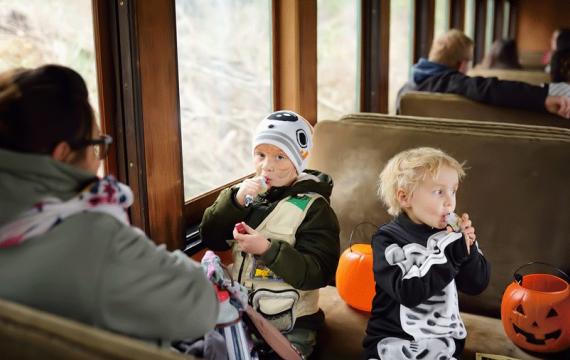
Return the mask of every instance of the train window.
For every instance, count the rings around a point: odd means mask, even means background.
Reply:
[[[488,0],[487,3],[486,17],[485,30],[485,54],[490,48],[493,41],[494,20],[495,16],[494,12],[495,8],[495,0]]]
[[[89,91],[90,101],[95,113],[96,121],[100,124],[99,108],[92,9],[91,0],[80,0],[76,1],[56,0],[49,1],[39,0],[30,1],[8,0],[0,0],[0,52],[2,56],[0,60],[0,72],[17,67],[31,68],[51,63],[68,66],[82,75],[86,82]],[[98,175],[104,175],[105,167],[102,163]]]
[[[435,7],[434,35],[434,39],[448,30],[449,18],[449,0],[436,0]]]
[[[272,110],[271,61],[271,0],[204,1],[190,1],[176,0],[176,24],[178,57],[179,95],[184,184],[184,196],[186,201],[252,172],[251,138],[255,127],[262,117]]]
[[[358,64],[360,60],[360,55],[357,51],[358,32],[356,28],[358,24],[356,2],[352,0],[317,0],[317,99],[318,105],[317,112],[319,120],[339,119],[342,115],[356,111],[360,84],[358,70]]]
[[[464,33],[469,37],[474,40],[475,28],[475,0],[466,0],[465,3],[465,24]]]
[[[390,69],[389,74],[389,113],[395,113],[396,105],[396,96],[398,91],[408,80],[411,68],[411,48],[412,44],[411,40],[412,34],[412,2],[408,0],[395,0],[390,3],[391,8],[390,17],[389,62]]]
[[[79,0],[75,1],[57,0],[46,1],[42,0],[23,1],[17,0],[0,0],[0,54],[0,71],[18,67],[31,68],[50,63],[61,64],[72,68],[82,75],[86,81],[89,89],[90,100],[99,120],[98,111],[98,96],[92,9],[91,0]]]
[[[502,37],[503,39],[507,39],[511,36],[509,36],[509,31],[510,11],[510,2],[508,1],[504,1],[503,6],[503,22]]]

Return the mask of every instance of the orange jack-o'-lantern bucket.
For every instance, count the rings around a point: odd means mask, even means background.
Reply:
[[[341,298],[350,306],[362,311],[371,312],[372,300],[375,294],[375,286],[373,272],[373,264],[372,249],[370,244],[352,244],[353,234],[358,227],[363,224],[367,224],[376,227],[376,226],[370,223],[364,222],[355,226],[350,235],[348,248],[343,252],[339,260],[336,275],[336,284],[337,290]]]
[[[514,280],[506,289],[503,295],[501,306],[501,318],[506,335],[519,347],[526,350],[543,353],[561,352],[570,347],[570,286],[568,282],[568,275],[561,270],[551,265],[539,262],[531,262],[520,267],[515,271]],[[554,275],[539,273],[524,275],[518,273],[522,268],[533,264],[539,264],[551,266],[564,276],[567,280]]]

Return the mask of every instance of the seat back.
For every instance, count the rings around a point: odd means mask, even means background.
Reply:
[[[468,71],[467,75],[472,76],[492,77],[496,77],[502,80],[520,81],[535,85],[541,85],[550,82],[550,78],[549,74],[543,71],[521,70],[493,69],[474,68]]]
[[[470,100],[462,96],[450,94],[423,92],[410,92],[402,95],[400,105],[400,111],[401,115],[443,118],[513,123],[519,124],[549,126],[570,128],[570,121],[551,114],[524,110],[513,108],[493,106]]]
[[[183,356],[168,350],[162,350],[149,344],[47,313],[5,300],[0,298],[0,357],[10,359],[152,359],[193,359],[193,357]]]
[[[331,199],[331,204],[339,219],[341,230],[341,248],[347,248],[350,231],[358,224],[365,221],[380,225],[389,222],[391,218],[376,195],[378,175],[388,160],[398,152],[414,147],[425,146],[440,148],[460,161],[466,161],[467,176],[459,188],[457,212],[468,212],[473,220],[480,246],[492,266],[491,283],[481,296],[461,298],[462,311],[499,317],[501,297],[505,288],[512,280],[514,269],[532,260],[547,262],[566,271],[570,270],[570,240],[570,185],[570,130],[564,129],[499,123],[403,117],[374,114],[350,114],[338,122],[326,121],[317,123],[314,138],[314,145],[309,166],[332,175],[335,184]]]
[[[521,51],[519,54],[519,61],[523,68],[523,69],[534,70],[544,70],[545,65],[541,63],[545,52],[537,51]]]

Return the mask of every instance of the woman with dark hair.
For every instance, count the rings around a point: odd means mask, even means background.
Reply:
[[[550,48],[544,55],[542,61],[545,66],[546,64],[545,70],[548,74],[551,72],[550,66],[551,66],[552,57],[557,50],[564,50],[570,48],[570,29],[566,28],[561,28],[553,31],[550,42]]]
[[[198,264],[179,251],[169,252],[150,241],[141,230],[130,225],[126,211],[132,202],[132,194],[129,188],[110,177],[98,179],[96,173],[112,141],[110,137],[99,133],[85,83],[79,74],[67,67],[48,65],[31,70],[14,70],[0,75],[0,284],[0,297],[102,328],[144,339],[158,341],[199,337],[215,326],[218,310],[218,303],[212,287]]]
[[[570,83],[570,47],[555,51],[551,59],[550,66],[550,73],[552,82],[563,82]]]
[[[523,69],[519,61],[517,46],[515,40],[511,39],[501,39],[495,41],[492,45],[489,51],[481,63],[481,68],[492,69]]]
[[[570,49],[570,29],[566,28],[562,28],[564,29],[559,29],[556,38],[556,45],[554,50],[563,50]]]

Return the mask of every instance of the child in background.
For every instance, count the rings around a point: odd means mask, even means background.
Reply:
[[[462,164],[439,149],[423,147],[400,152],[390,160],[381,173],[378,192],[389,213],[396,217],[391,222],[380,227],[372,239],[376,291],[363,345],[368,359],[398,359],[413,358],[421,354],[423,359],[460,359],[467,333],[459,313],[457,290],[473,295],[481,293],[487,286],[490,278],[490,267],[476,243],[475,230],[466,212],[459,219],[459,230],[455,233],[449,225],[450,214],[454,214],[459,181],[465,174]]]
[[[202,239],[207,247],[213,250],[224,250],[232,248],[233,260],[232,277],[250,289],[249,301],[253,308],[270,320],[306,358],[310,355],[316,342],[316,331],[324,322],[324,313],[318,307],[318,289],[327,285],[334,277],[339,257],[339,227],[337,218],[329,204],[333,183],[329,176],[321,172],[305,169],[312,145],[312,126],[298,114],[288,111],[279,111],[266,116],[258,126],[253,141],[253,160],[255,167],[255,176],[234,187],[223,190],[214,204],[206,210],[200,228]],[[226,239],[233,239],[230,246]]]

